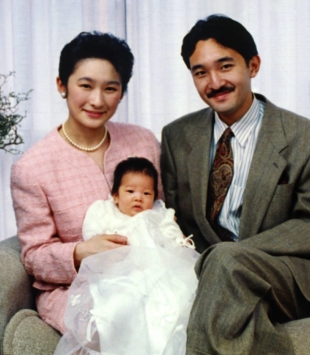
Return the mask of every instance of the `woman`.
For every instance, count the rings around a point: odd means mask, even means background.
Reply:
[[[107,199],[112,185],[113,172],[117,163],[129,156],[143,156],[150,160],[159,168],[159,144],[151,132],[143,128],[129,124],[108,122],[115,112],[125,92],[131,76],[134,58],[127,44],[123,41],[109,34],[83,32],[64,47],[61,53],[57,86],[61,96],[67,100],[69,115],[67,121],[54,130],[22,156],[12,167],[11,186],[19,236],[22,248],[22,260],[29,274],[34,276],[35,281],[33,285],[37,292],[37,310],[43,320],[62,333],[65,331],[63,316],[67,299],[68,287],[76,277],[80,263],[87,256],[128,244],[126,237],[118,235],[99,235],[86,241],[82,240],[82,226],[86,211],[92,202],[99,199]]]

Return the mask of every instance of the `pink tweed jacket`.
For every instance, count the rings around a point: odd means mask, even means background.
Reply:
[[[99,199],[107,199],[112,185],[113,173],[118,162],[131,156],[142,156],[148,158],[159,169],[159,160],[160,146],[153,134],[147,129],[133,125],[122,123],[107,122],[107,126],[111,139],[110,146],[106,152],[104,160],[104,174],[90,157],[74,148],[62,139],[56,128],[43,139],[25,153],[12,167],[11,180],[11,187],[18,232],[22,248],[22,260],[28,273],[34,276],[34,287],[39,290],[37,300],[37,306],[40,317],[59,331],[64,332],[63,315],[67,299],[67,289],[77,275],[77,271],[74,265],[73,254],[76,244],[82,240],[82,226],[86,211],[92,202]],[[159,188],[159,198],[163,197],[161,182]]]

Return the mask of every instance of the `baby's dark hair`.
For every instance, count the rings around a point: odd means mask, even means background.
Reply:
[[[114,174],[114,181],[111,193],[113,195],[117,194],[122,181],[123,176],[128,173],[138,173],[143,174],[152,178],[154,182],[154,201],[158,195],[158,173],[154,165],[148,159],[140,157],[129,157],[129,158],[120,162],[116,167]]]
[[[73,39],[72,41],[65,45],[60,54],[59,69],[59,77],[63,85],[67,88],[68,81],[70,76],[74,71],[79,61],[91,58],[103,59],[110,62],[121,77],[122,85],[122,93],[126,92],[128,83],[132,75],[134,60],[133,54],[125,41],[116,37],[109,33],[103,33],[96,31],[92,32],[82,32]]]

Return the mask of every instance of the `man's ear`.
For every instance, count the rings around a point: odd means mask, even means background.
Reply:
[[[258,55],[254,55],[256,56],[253,56],[249,63],[250,75],[251,78],[257,77],[256,76],[260,68],[261,61],[259,56]]]
[[[118,205],[119,198],[117,193],[115,193],[114,195],[113,193],[113,197],[112,195],[115,204]]]

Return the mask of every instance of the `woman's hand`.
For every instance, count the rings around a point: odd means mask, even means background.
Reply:
[[[122,246],[127,245],[127,238],[123,236],[116,234],[100,234],[102,235],[97,235],[83,242],[77,244],[74,251],[74,262],[76,267],[80,266],[82,260],[87,257],[95,254],[117,248]]]

